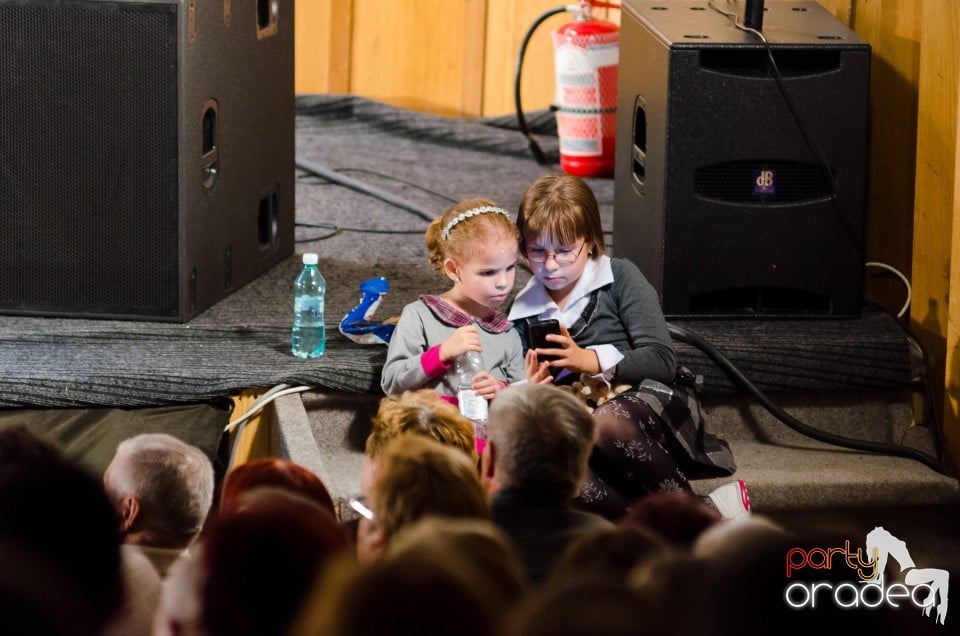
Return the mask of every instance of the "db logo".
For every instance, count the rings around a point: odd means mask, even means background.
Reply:
[[[775,172],[772,170],[756,170],[754,173],[753,190],[755,194],[774,194],[776,190],[776,185]]]

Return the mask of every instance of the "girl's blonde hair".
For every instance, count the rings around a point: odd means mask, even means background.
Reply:
[[[505,212],[501,213],[493,210],[502,210],[495,202],[484,198],[473,198],[461,201],[451,207],[441,216],[433,220],[428,227],[425,234],[425,242],[429,251],[428,262],[436,270],[442,273],[444,260],[451,258],[459,262],[476,253],[481,245],[506,238],[521,240],[516,226]],[[463,216],[472,211],[482,209],[486,211],[468,216]]]
[[[387,396],[381,399],[376,415],[372,419],[372,428],[365,445],[365,453],[372,458],[378,456],[389,441],[402,434],[420,434],[461,450],[475,462],[478,459],[472,423],[462,415],[457,407],[441,398],[436,390],[427,388]]]
[[[565,175],[547,175],[539,178],[528,187],[521,200],[516,224],[520,232],[520,251],[526,253],[526,241],[535,237],[544,237],[552,242],[563,245],[573,245],[581,236],[587,242],[591,258],[599,258],[605,251],[604,237],[597,200],[589,186],[580,177]]]

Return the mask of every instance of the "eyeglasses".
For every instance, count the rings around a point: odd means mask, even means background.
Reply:
[[[564,266],[574,263],[579,257],[586,243],[584,240],[576,251],[571,248],[562,248],[553,252],[540,248],[528,248],[526,255],[528,261],[539,264],[546,262],[548,258],[552,256],[557,264]]]
[[[374,517],[374,513],[366,504],[366,496],[359,496],[350,499],[349,504],[352,509],[368,520],[373,521]]]

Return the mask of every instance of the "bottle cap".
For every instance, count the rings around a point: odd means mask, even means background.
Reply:
[[[303,264],[308,265],[316,265],[318,262],[318,255],[315,253],[303,253],[302,260]]]

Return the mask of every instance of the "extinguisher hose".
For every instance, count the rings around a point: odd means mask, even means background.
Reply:
[[[544,22],[551,17],[567,10],[567,6],[561,6],[546,11],[535,20],[527,30],[520,47],[516,63],[514,89],[515,105],[518,123],[521,131],[528,140],[530,150],[538,164],[542,165],[546,164],[546,157],[540,146],[532,136],[522,108],[521,95],[521,82],[523,61],[527,47],[536,29]]]

